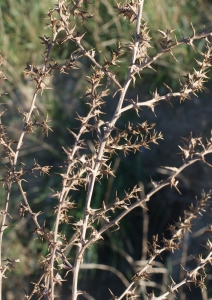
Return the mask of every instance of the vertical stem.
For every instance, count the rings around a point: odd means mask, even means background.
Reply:
[[[95,165],[90,175],[90,180],[88,185],[88,189],[86,197],[86,202],[84,212],[83,224],[81,232],[81,235],[78,252],[76,256],[74,267],[73,276],[72,295],[71,299],[76,300],[78,295],[77,290],[78,280],[78,276],[80,268],[80,265],[82,261],[84,252],[84,245],[89,217],[88,211],[89,211],[95,183],[98,170],[100,166],[100,162],[103,156],[106,143],[109,136],[113,129],[116,122],[120,116],[120,113],[126,93],[132,79],[131,76],[131,70],[136,60],[137,52],[139,41],[139,36],[143,7],[144,0],[139,0],[138,5],[138,10],[136,28],[135,39],[135,43],[132,56],[131,65],[125,84],[121,91],[120,97],[114,114],[109,126],[101,143],[99,149]]]
[[[32,113],[35,108],[35,104],[39,90],[40,90],[40,83],[37,83],[28,114],[20,136],[17,144],[16,151],[10,150],[11,151],[13,155],[9,157],[11,169],[9,175],[8,182],[6,182],[7,186],[7,193],[5,203],[0,230],[0,284],[0,300],[2,300],[2,282],[3,274],[2,269],[3,271],[2,260],[2,248],[3,234],[6,227],[6,220],[8,209],[10,197],[11,190],[14,178],[16,178],[16,171],[19,153],[23,142],[24,137],[27,131],[25,129],[25,124],[28,123],[31,117]],[[48,48],[48,52],[47,50],[42,69],[43,75],[42,73],[42,77],[46,73],[47,65],[51,50],[54,45],[57,34],[56,32],[53,37],[51,45]],[[0,130],[2,131],[2,126],[0,126]],[[23,196],[23,192],[21,188],[21,193]],[[20,184],[19,187],[21,187]]]
[[[10,196],[11,186],[11,184],[9,184],[9,186],[7,188],[7,194],[6,198],[5,205],[3,213],[2,220],[0,228],[0,269],[0,300],[2,300],[2,282],[3,274],[2,257],[2,249],[3,233],[6,227],[6,219],[8,208]]]

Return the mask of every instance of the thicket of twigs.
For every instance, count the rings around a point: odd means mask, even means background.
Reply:
[[[212,149],[212,137],[191,135],[182,138],[183,143],[179,147],[182,159],[180,164],[162,167],[167,178],[157,181],[150,177],[150,189],[136,181],[133,188],[126,186],[123,197],[123,191],[117,190],[112,202],[101,199],[94,203],[95,194],[101,182],[110,182],[116,170],[114,157],[149,150],[155,143],[159,148],[164,133],[156,131],[156,124],[142,118],[143,111],[146,107],[155,115],[156,106],[168,102],[172,111],[173,99],[178,98],[182,104],[203,91],[207,81],[212,59],[211,31],[197,32],[191,23],[192,35],[177,37],[173,29],[158,28],[159,42],[158,49],[151,50],[152,38],[148,22],[142,18],[145,7],[144,0],[137,0],[116,4],[113,9],[115,13],[134,29],[134,35],[128,43],[117,42],[109,54],[102,57],[101,50],[90,47],[86,39],[86,32],[82,31],[81,26],[94,16],[90,11],[90,2],[81,0],[72,2],[59,0],[48,12],[46,21],[49,34],[39,37],[44,49],[42,55],[44,63],[38,65],[28,62],[24,73],[25,79],[34,82],[34,92],[29,109],[19,107],[20,121],[23,120],[21,134],[13,139],[4,124],[8,112],[1,110],[0,144],[4,152],[2,184],[5,191],[5,198],[2,202],[1,211],[0,248],[0,300],[8,294],[3,288],[5,281],[10,280],[11,272],[21,273],[21,258],[24,254],[11,257],[5,247],[8,231],[12,231],[15,224],[12,218],[18,219],[10,203],[12,198],[21,196],[19,211],[22,222],[18,222],[20,237],[21,227],[33,229],[31,237],[38,254],[40,266],[39,274],[31,284],[22,282],[23,293],[17,289],[17,294],[10,296],[25,299],[75,299],[80,298],[95,299],[81,288],[80,270],[85,269],[100,269],[115,273],[124,286],[118,295],[109,285],[110,299],[171,299],[178,296],[178,289],[184,285],[189,289],[200,287],[204,300],[207,275],[210,271],[212,251],[212,244],[210,240],[212,229],[210,225],[203,232],[206,236],[202,251],[193,259],[196,265],[191,268],[186,268],[186,262],[181,265],[182,278],[176,283],[165,266],[158,262],[165,252],[175,253],[185,242],[194,221],[208,211],[211,198],[211,191],[202,191],[201,197],[192,202],[180,219],[169,224],[169,233],[160,237],[157,233],[147,243],[147,237],[137,237],[137,244],[143,242],[143,249],[148,245],[147,255],[136,266],[123,250],[123,255],[135,270],[132,278],[127,278],[115,268],[91,261],[87,258],[91,249],[108,235],[112,235],[122,227],[121,221],[135,210],[143,210],[143,219],[145,219],[148,204],[160,190],[168,187],[182,193],[179,182],[183,171],[198,162],[211,167],[209,159]],[[57,172],[61,178],[61,186],[59,190],[52,188],[51,196],[47,196],[48,209],[35,210],[33,204],[36,200],[30,192],[30,188],[35,187],[41,175],[53,177],[52,165],[41,165],[37,157],[32,161],[27,160],[27,140],[42,131],[48,144],[48,134],[54,135],[55,129],[47,114],[44,118],[41,110],[43,93],[48,92],[54,74],[67,75],[72,72],[78,73],[85,59],[91,66],[86,78],[87,90],[83,96],[86,100],[86,109],[76,112],[78,128],[68,128],[72,143],[60,150],[67,156]],[[175,64],[179,63],[173,52],[182,45],[187,45],[197,56],[193,69],[185,70],[185,76],[179,76],[180,84],[178,90],[174,90],[164,81],[163,95],[157,87],[149,99],[144,99],[140,93],[133,99],[129,88],[139,85],[142,89],[142,74],[147,70],[156,71],[155,62],[170,54]],[[71,52],[65,62],[57,61],[54,55],[59,52],[64,43],[69,43]],[[5,58],[1,56],[1,78],[2,93],[5,97],[4,82],[7,78],[7,69],[3,67]],[[158,290],[158,279],[153,276],[162,273],[169,275]],[[136,122],[126,120],[127,111],[134,111]],[[203,51],[197,51],[198,43],[204,41]],[[83,203],[78,201],[78,194],[84,195]],[[70,291],[63,289],[64,284],[72,287]],[[122,64],[122,56],[128,65]],[[147,289],[148,283],[152,290]],[[37,192],[42,195],[42,189]],[[95,283],[98,289],[97,277]]]

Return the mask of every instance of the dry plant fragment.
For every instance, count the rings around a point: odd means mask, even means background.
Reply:
[[[126,155],[130,152],[135,152],[150,148],[151,143],[157,144],[163,138],[163,134],[155,130],[155,124],[151,124],[147,121],[135,124],[130,122],[121,127],[117,122],[126,110],[134,109],[138,116],[142,111],[141,107],[146,106],[155,114],[155,107],[162,99],[170,103],[172,97],[179,97],[182,102],[203,90],[211,64],[212,52],[208,38],[211,33],[197,35],[192,24],[193,35],[188,38],[183,37],[180,41],[171,37],[174,30],[158,31],[163,36],[160,41],[161,49],[154,57],[150,57],[149,51],[151,38],[147,22],[142,22],[143,0],[134,0],[116,4],[115,9],[119,15],[128,20],[131,25],[135,23],[135,36],[127,46],[131,51],[131,59],[129,63],[125,82],[121,84],[115,72],[110,71],[120,66],[120,57],[123,53],[120,41],[116,46],[116,50],[112,50],[110,59],[105,58],[101,66],[98,62],[96,50],[84,43],[86,34],[79,26],[94,15],[89,14],[87,8],[90,3],[86,0],[77,0],[70,3],[64,0],[58,0],[54,8],[50,9],[47,16],[48,22],[47,27],[51,32],[51,36],[44,35],[40,37],[41,43],[44,47],[42,65],[37,66],[32,63],[28,63],[24,73],[35,83],[34,94],[29,111],[20,114],[23,118],[22,132],[17,142],[8,138],[4,127],[0,125],[0,144],[9,160],[4,177],[2,181],[6,190],[5,207],[1,211],[0,243],[2,247],[3,234],[8,225],[6,221],[9,216],[8,205],[13,184],[17,184],[22,198],[19,208],[19,213],[22,218],[29,215],[35,226],[34,232],[35,236],[48,244],[48,252],[40,261],[42,268],[41,275],[38,281],[32,283],[34,287],[31,294],[25,292],[25,299],[31,299],[36,295],[37,299],[44,299],[52,300],[56,298],[57,286],[61,286],[69,272],[73,272],[72,292],[71,299],[76,300],[80,294],[87,295],[78,289],[80,268],[86,252],[91,245],[104,238],[104,233],[109,230],[115,231],[120,229],[120,221],[135,208],[144,207],[154,194],[166,186],[174,187],[180,194],[177,177],[184,169],[198,161],[210,165],[206,160],[206,156],[212,153],[212,138],[205,141],[201,137],[193,138],[192,133],[188,139],[183,139],[183,146],[179,146],[182,156],[182,163],[180,167],[163,167],[172,172],[170,176],[158,182],[151,179],[152,188],[147,194],[141,197],[142,188],[136,185],[131,189],[126,189],[124,196],[120,197],[117,193],[113,203],[107,204],[103,200],[100,207],[93,207],[93,198],[96,182],[115,176],[112,161],[113,155],[121,151]],[[34,212],[22,184],[28,174],[36,175],[50,175],[51,166],[40,166],[35,158],[33,167],[28,167],[20,161],[19,155],[24,143],[27,133],[33,134],[39,127],[48,137],[48,132],[52,130],[48,116],[44,120],[40,121],[33,116],[33,111],[38,109],[35,104],[38,94],[42,95],[44,91],[49,89],[48,80],[57,69],[61,73],[66,74],[79,68],[78,60],[85,58],[90,61],[92,72],[88,75],[86,80],[88,85],[86,93],[87,114],[77,113],[77,119],[80,124],[78,132],[69,129],[69,133],[74,137],[74,143],[72,147],[63,149],[67,157],[64,163],[64,170],[60,173],[61,179],[61,190],[53,193],[57,203],[53,208],[54,224],[51,230],[46,220],[40,225],[40,216],[43,212]],[[198,39],[205,39],[206,43],[205,52],[200,52],[203,61],[197,61],[198,69],[187,73],[181,83],[180,90],[174,93],[167,84],[168,94],[160,95],[158,88],[152,94],[152,99],[147,101],[128,99],[127,95],[131,82],[135,85],[137,78],[145,67],[153,69],[152,63],[167,52],[175,58],[172,52],[174,48],[182,44],[187,44],[195,49],[194,42]],[[154,235],[148,249],[149,259],[146,265],[133,276],[132,281],[119,298],[110,291],[113,299],[135,299],[139,297],[137,288],[141,281],[149,281],[152,271],[152,262],[165,251],[173,252],[180,248],[183,236],[192,229],[192,221],[203,214],[211,197],[211,192],[207,193],[203,192],[200,200],[190,206],[190,210],[184,212],[184,216],[168,227],[172,237],[159,240],[158,235]],[[194,258],[197,265],[193,270],[189,271],[184,268],[185,278],[178,284],[173,281],[163,295],[156,297],[154,291],[146,295],[149,300],[158,299],[165,299],[170,294],[174,295],[179,286],[193,282],[198,287],[204,287],[206,274],[205,268],[206,264],[211,263],[211,243],[208,239],[205,247],[209,252],[208,256],[204,258],[201,254]],[[69,41],[75,48],[66,61],[61,65],[51,57],[51,49]],[[78,208],[78,202],[71,200],[72,192],[82,188],[86,190],[86,196],[83,210],[77,219],[73,210]],[[113,92],[106,78],[116,87],[117,104],[110,119],[104,106]],[[10,259],[2,260],[2,254],[0,249],[0,278],[5,277],[6,270],[13,269],[18,259]],[[64,223],[71,227],[75,230],[75,234],[69,241],[61,230]],[[77,247],[70,263],[67,257],[68,248]],[[92,152],[87,146],[86,142],[87,136],[92,136]],[[5,80],[5,76],[1,70],[0,81]],[[210,225],[206,233],[211,234],[212,230]],[[0,285],[0,296],[2,293],[2,279]],[[62,274],[61,270],[66,270],[66,275]],[[0,66],[3,59],[0,55]],[[16,151],[13,144],[17,144]]]
[[[126,2],[126,3],[122,5],[123,4],[118,3],[115,5],[115,9],[117,9],[119,15],[123,15],[124,19],[128,19],[130,23],[132,23],[136,21],[138,16],[138,5],[137,1],[132,0],[128,2]]]

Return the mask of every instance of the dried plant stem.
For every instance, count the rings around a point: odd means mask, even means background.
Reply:
[[[143,203],[149,201],[151,197],[161,189],[166,186],[169,185],[174,185],[175,187],[175,178],[186,168],[196,162],[200,160],[206,161],[204,157],[208,154],[212,153],[212,148],[211,148],[207,150],[203,150],[203,152],[199,153],[199,157],[197,158],[192,159],[183,164],[180,168],[170,168],[166,167],[169,169],[173,169],[174,173],[171,175],[165,180],[157,184],[155,182],[155,185],[151,192],[148,193],[144,198],[140,199],[138,199],[135,203],[131,205],[112,221],[108,224],[104,225],[98,232],[95,237],[89,239],[85,242],[84,243],[83,252],[87,248],[97,239],[101,238],[102,234],[111,227],[116,226],[118,226],[119,221],[126,215],[135,208],[141,206],[143,206]],[[139,271],[138,275],[144,273],[149,267],[154,259],[164,251],[168,249],[164,248],[163,248],[159,250],[158,249],[156,254],[151,257],[145,267],[140,271]],[[124,292],[118,299],[119,300],[120,300],[128,293],[130,289],[134,286],[135,282],[132,282]],[[181,285],[185,283],[183,281],[183,283]]]
[[[42,274],[36,284],[34,284],[34,288],[31,293],[32,294],[28,295],[26,293],[27,300],[28,300],[32,299],[33,295],[35,295],[37,292],[37,285],[38,287],[40,283],[41,283],[45,276],[45,274]]]
[[[116,86],[120,89],[122,89],[122,87],[120,83],[118,81],[113,73],[104,69],[95,59],[95,58],[91,56],[90,52],[85,50],[85,49],[81,43],[82,42],[78,41],[76,42],[79,47],[84,55],[88,57],[94,64],[97,67],[109,77],[111,81],[115,83]]]
[[[16,168],[19,153],[22,146],[24,137],[26,133],[25,127],[24,127],[21,134],[19,139],[18,142],[16,151],[13,164],[14,169],[15,171],[15,166]],[[35,104],[38,93],[37,88],[39,87],[36,87],[36,92],[35,92],[33,97],[32,100],[29,112],[27,116],[26,123],[28,123],[31,117],[32,113],[35,108]]]
[[[2,180],[6,190],[4,209],[0,211],[2,217],[0,229],[0,300],[2,299],[2,280],[6,272],[14,267],[13,263],[18,260],[2,259],[3,232],[7,227],[8,210],[12,187],[15,182],[23,199],[18,209],[22,218],[28,212],[35,226],[34,233],[48,244],[48,253],[41,259],[42,273],[29,296],[25,291],[25,299],[31,299],[37,296],[38,300],[42,299],[53,300],[58,297],[57,293],[57,285],[62,286],[64,280],[59,273],[63,270],[73,273],[71,300],[76,300],[81,292],[78,289],[80,268],[97,268],[110,271],[117,274],[126,287],[121,296],[117,297],[113,295],[113,299],[132,299],[137,298],[139,283],[150,278],[151,266],[156,258],[164,251],[174,251],[179,248],[184,235],[192,226],[191,221],[203,212],[206,205],[211,198],[212,192],[202,194],[201,200],[197,202],[196,206],[190,205],[190,211],[184,211],[184,217],[169,227],[171,238],[158,241],[158,235],[153,236],[152,243],[148,243],[148,252],[150,259],[146,261],[146,251],[142,255],[142,269],[137,272],[129,283],[123,274],[111,267],[100,264],[82,264],[85,253],[92,244],[103,238],[103,234],[112,228],[119,229],[120,221],[134,209],[140,207],[144,208],[149,200],[163,188],[167,186],[173,187],[179,192],[177,177],[185,169],[199,160],[211,167],[206,160],[206,156],[212,153],[212,137],[205,141],[201,138],[193,138],[191,133],[189,138],[183,140],[184,146],[180,147],[182,156],[182,164],[179,168],[173,167],[164,167],[168,172],[168,178],[159,182],[150,181],[153,187],[150,192],[145,195],[144,189],[140,186],[135,185],[133,189],[126,191],[123,198],[119,200],[118,191],[113,203],[104,199],[101,204],[101,208],[94,208],[94,191],[96,182],[105,177],[114,176],[114,170],[111,166],[113,157],[119,150],[126,154],[131,151],[135,153],[144,148],[148,149],[151,143],[158,144],[158,139],[163,139],[163,135],[153,129],[156,124],[129,122],[124,129],[118,124],[121,115],[131,109],[135,110],[138,115],[144,105],[153,111],[158,102],[164,100],[170,103],[171,97],[179,97],[181,102],[190,99],[190,95],[202,91],[207,80],[208,71],[212,64],[211,32],[198,35],[192,25],[193,35],[188,38],[183,38],[179,41],[171,38],[173,30],[159,31],[162,35],[161,48],[154,57],[149,58],[148,50],[151,39],[147,22],[142,22],[144,0],[127,1],[123,4],[117,3],[114,7],[120,16],[128,20],[131,25],[135,22],[135,32],[133,40],[127,46],[131,52],[124,84],[117,79],[116,70],[121,66],[119,58],[124,51],[119,41],[116,46],[116,50],[111,50],[111,59],[105,57],[101,66],[98,62],[100,52],[96,53],[94,48],[86,49],[83,39],[86,34],[81,31],[80,24],[93,17],[87,9],[90,1],[84,0],[77,0],[72,3],[65,0],[57,0],[54,8],[50,9],[47,14],[49,21],[47,26],[51,32],[51,38],[44,35],[40,38],[45,47],[43,55],[44,59],[42,66],[27,64],[26,73],[35,84],[35,89],[28,112],[19,113],[23,116],[24,125],[16,147],[12,148],[14,141],[8,139],[3,127],[0,123],[0,144],[6,152],[6,156],[9,160],[5,176]],[[23,162],[19,162],[26,133],[33,133],[35,128],[41,127],[46,134],[50,129],[48,117],[41,123],[37,120],[33,121],[33,112],[37,110],[36,103],[39,93],[48,88],[45,81],[56,70],[66,75],[73,69],[77,69],[88,59],[93,70],[92,75],[87,76],[88,87],[85,94],[88,111],[85,116],[77,115],[80,126],[77,134],[69,130],[74,137],[74,145],[69,149],[64,149],[68,159],[64,162],[65,172],[60,174],[62,178],[62,186],[59,192],[55,192],[53,197],[57,197],[57,204],[54,208],[54,226],[50,230],[46,221],[41,224],[38,218],[42,212],[34,212],[33,207],[22,184],[25,179],[25,175],[29,173],[36,176],[38,171],[42,174],[49,174],[50,166],[40,166],[34,158],[33,168],[26,167]],[[194,42],[198,39],[204,39],[206,43],[204,52],[199,52],[202,61],[197,61],[198,69],[187,73],[180,85],[179,91],[175,92],[167,85],[168,93],[162,96],[155,90],[151,99],[145,102],[126,98],[131,83],[135,84],[141,71],[146,67],[152,68],[151,64],[165,53],[169,53],[177,61],[172,52],[175,47],[186,43],[195,51]],[[173,294],[179,286],[192,282],[198,286],[204,286],[205,273],[204,266],[212,260],[212,245],[209,240],[206,246],[210,253],[205,259],[195,258],[198,266],[189,272],[182,266],[185,277],[179,284],[173,283],[167,288],[161,290],[163,294],[156,299],[153,292],[146,297],[150,300],[157,299],[166,299],[166,295]],[[50,54],[53,46],[58,46],[68,41],[73,44],[71,56],[61,67]],[[72,213],[72,209],[79,208],[77,203],[71,199],[73,190],[85,188],[86,196],[81,219]],[[108,111],[105,105],[113,92],[110,84],[115,85],[118,101],[111,118],[101,115]],[[65,225],[74,227],[75,233],[68,242],[64,233],[60,230]],[[77,247],[72,266],[66,254],[73,246]],[[86,146],[86,140],[92,136],[92,147]],[[5,78],[3,73],[0,69],[0,81]],[[95,11],[101,10],[101,6],[98,2]],[[212,227],[209,227],[208,233],[212,234]],[[99,46],[100,39],[94,37]],[[74,215],[74,222],[69,221]],[[99,19],[94,18],[94,24]],[[197,273],[201,268],[203,273]],[[110,20],[106,27],[110,26]],[[130,264],[133,266],[133,258]],[[147,241],[145,237],[143,242]]]
[[[8,186],[5,202],[4,213],[3,213],[1,225],[0,230],[0,264],[1,268],[0,277],[0,300],[2,300],[2,278],[4,273],[2,261],[2,248],[3,234],[5,229],[7,228],[6,223],[6,219],[8,210],[9,202],[10,198],[11,186]]]
[[[34,109],[36,109],[35,103],[39,92],[41,90],[42,93],[42,89],[41,85],[43,80],[43,78],[40,78],[40,79],[36,86],[34,95],[33,96],[30,107],[29,112],[28,112],[25,120],[25,124],[27,124],[31,118],[32,113]],[[19,152],[23,142],[23,139],[25,135],[27,132],[24,124],[21,135],[18,141],[16,152],[14,158],[13,164],[14,172],[17,164],[17,163]],[[57,35],[58,34],[55,34],[51,43],[48,48],[48,50],[44,59],[44,64],[42,69],[42,73],[45,74],[47,67],[47,65],[51,50],[54,45]]]
[[[17,184],[18,186],[24,201],[29,213],[30,213],[32,219],[36,227],[37,232],[38,231],[41,230],[41,227],[39,223],[38,222],[37,217],[38,217],[40,213],[35,213],[32,211],[28,201],[27,198],[26,194],[23,189],[21,183],[21,181],[17,181]]]
[[[7,226],[6,223],[6,219],[8,212],[9,203],[12,185],[15,180],[17,182],[24,200],[27,205],[28,210],[31,214],[32,218],[35,223],[37,229],[41,228],[40,227],[37,221],[37,215],[32,212],[31,210],[25,194],[21,186],[21,182],[18,178],[18,173],[16,170],[19,153],[22,146],[24,137],[27,132],[26,128],[25,128],[31,118],[32,112],[36,108],[35,104],[39,91],[43,89],[42,84],[44,79],[41,77],[38,81],[35,90],[35,92],[32,99],[31,104],[29,111],[26,116],[24,126],[21,134],[18,141],[15,153],[11,148],[8,149],[10,152],[9,158],[11,167],[11,170],[7,171],[9,172],[8,176],[9,176],[8,180],[6,184],[6,191],[7,191],[6,195],[4,211],[1,223],[0,236],[0,263],[1,267],[0,278],[0,300],[2,296],[2,277],[3,273],[2,264],[2,243],[4,230]],[[44,59],[44,64],[42,69],[42,73],[45,74],[47,67],[49,56],[55,40],[57,35],[55,35],[52,42],[49,46]]]
[[[193,30],[193,35],[187,38],[185,38],[183,37],[180,41],[176,41],[176,42],[172,44],[167,48],[160,50],[154,57],[150,58],[145,62],[139,66],[137,66],[136,70],[134,70],[133,74],[135,74],[138,72],[142,71],[144,68],[149,67],[150,67],[152,63],[162,56],[163,54],[168,53],[172,54],[172,49],[183,44],[187,44],[191,46],[193,49],[193,42],[196,40],[202,39],[207,37],[211,37],[212,36],[212,32],[197,34],[196,33],[194,30],[194,28],[192,28]]]
[[[171,289],[160,296],[153,299],[158,300],[166,299],[166,295],[167,296],[174,293],[174,291],[178,291],[176,290],[181,286],[185,284],[190,284],[188,283],[193,282],[195,281],[191,278],[194,276],[195,278],[195,274],[198,274],[198,271],[204,268],[207,263],[210,263],[212,256],[212,252],[210,252],[206,258],[202,260],[201,266],[197,266],[196,268],[189,272],[185,273],[185,277],[182,281],[177,284],[173,284],[171,287]]]
[[[67,197],[69,191],[70,191],[71,187],[68,183],[68,178],[69,174],[74,162],[74,158],[75,154],[78,149],[78,145],[81,137],[86,127],[82,126],[78,134],[75,139],[75,143],[70,153],[67,153],[68,155],[69,164],[67,168],[66,173],[64,177],[63,186],[62,190],[59,196],[59,202],[57,214],[56,219],[54,226],[54,235],[52,248],[51,255],[51,263],[50,261],[51,268],[51,272],[50,281],[49,283],[51,287],[51,299],[54,299],[54,272],[53,274],[54,267],[55,255],[57,248],[58,231],[60,220],[62,205]],[[92,114],[92,107],[91,109],[87,116],[87,119],[89,119],[91,114]]]
[[[74,266],[73,275],[72,296],[71,300],[76,300],[78,295],[77,293],[78,277],[81,262],[83,258],[83,254],[86,248],[85,245],[86,234],[89,216],[88,212],[90,208],[93,191],[96,178],[100,163],[104,154],[104,151],[107,140],[111,132],[112,131],[117,120],[120,116],[120,113],[126,93],[132,79],[131,76],[131,70],[129,70],[126,82],[124,86],[121,90],[121,94],[116,110],[108,128],[101,142],[94,168],[91,174],[90,173],[90,178],[88,188],[84,213],[83,223],[80,240],[79,247]],[[132,61],[131,66],[135,63],[137,53],[138,43],[139,43],[138,38],[140,27],[144,0],[140,0],[138,4],[138,14],[137,19],[136,32],[135,37],[136,41],[132,56]]]
[[[212,153],[212,148],[209,150],[207,150],[202,153],[201,153],[199,158],[195,158],[189,161],[184,164],[179,168],[176,168],[176,171],[165,180],[156,184],[155,185],[153,189],[143,198],[138,200],[121,213],[112,221],[105,225],[98,231],[98,235],[100,236],[107,230],[112,227],[117,225],[121,219],[125,216],[131,211],[137,207],[142,206],[143,206],[143,203],[148,202],[153,195],[163,188],[169,185],[174,186],[175,186],[175,180],[178,175],[185,169],[189,166],[193,164],[198,161],[200,161],[204,158],[200,157],[203,155],[203,157],[208,154]],[[88,248],[90,245],[95,239],[95,237],[88,239],[84,245],[84,248]]]

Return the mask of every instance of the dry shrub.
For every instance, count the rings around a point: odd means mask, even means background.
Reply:
[[[33,224],[33,237],[48,246],[47,252],[40,260],[41,265],[40,276],[30,291],[25,291],[24,299],[55,299],[58,295],[59,289],[68,279],[73,288],[69,299],[75,300],[80,295],[89,298],[85,291],[80,291],[78,287],[80,279],[79,273],[82,268],[97,268],[115,273],[126,286],[121,295],[117,296],[111,291],[112,299],[135,299],[145,292],[143,288],[154,274],[157,269],[157,260],[166,251],[173,253],[181,247],[182,240],[191,229],[193,220],[202,215],[211,199],[211,192],[202,192],[202,196],[184,212],[180,220],[169,225],[170,236],[161,238],[156,234],[148,244],[148,260],[137,263],[137,269],[130,282],[119,272],[111,267],[99,264],[83,264],[84,256],[93,245],[104,239],[105,233],[120,230],[121,220],[127,216],[132,210],[140,208],[144,210],[154,195],[167,186],[174,189],[180,194],[179,179],[183,170],[198,162],[211,166],[207,159],[212,150],[212,138],[194,137],[191,132],[189,137],[183,139],[183,145],[179,146],[182,158],[180,166],[163,166],[168,177],[158,182],[151,179],[151,189],[145,194],[143,186],[136,181],[133,188],[125,190],[124,197],[119,196],[124,191],[118,191],[112,203],[107,203],[103,200],[98,207],[94,207],[92,202],[96,184],[114,175],[113,159],[115,155],[134,153],[149,148],[154,144],[158,145],[163,138],[163,133],[155,131],[155,124],[148,121],[123,124],[123,116],[132,109],[140,118],[143,108],[149,108],[154,115],[156,106],[164,100],[172,105],[172,99],[176,97],[183,103],[204,89],[212,59],[211,32],[197,33],[191,23],[192,35],[185,37],[177,38],[173,29],[157,29],[160,35],[159,46],[152,57],[149,52],[152,40],[148,23],[142,19],[144,0],[131,1],[116,4],[114,8],[116,13],[133,27],[135,32],[134,37],[123,46],[119,41],[108,57],[101,58],[101,53],[84,42],[86,35],[81,29],[82,23],[95,16],[88,10],[89,2],[81,0],[70,3],[64,0],[58,0],[55,6],[48,11],[48,22],[47,27],[51,34],[39,37],[44,47],[42,64],[27,63],[24,75],[34,83],[34,94],[28,111],[19,110],[23,123],[22,132],[16,141],[11,139],[4,125],[4,110],[1,114],[3,121],[0,128],[0,143],[5,154],[5,171],[2,180],[5,191],[5,201],[1,211],[0,252],[1,275],[0,294],[2,295],[2,282],[10,270],[19,268],[20,257],[9,257],[3,252],[5,231],[10,225],[11,215],[9,204],[11,200],[13,186],[17,186],[21,197],[19,209],[20,216]],[[38,98],[43,96],[44,91],[50,89],[48,82],[56,71],[65,74],[78,71],[84,60],[89,61],[91,72],[87,77],[87,88],[85,96],[87,100],[87,114],[77,114],[77,119],[80,125],[78,130],[68,129],[75,142],[67,148],[63,148],[66,158],[60,175],[62,179],[61,190],[52,192],[52,198],[58,202],[50,207],[53,212],[54,222],[53,226],[41,215],[48,216],[42,211],[34,211],[26,180],[30,176],[51,175],[52,166],[39,164],[36,157],[31,165],[27,165],[20,155],[28,136],[40,130],[48,137],[48,133],[53,131],[48,115],[43,120],[39,113]],[[165,91],[162,95],[156,88],[150,99],[144,100],[139,95],[134,98],[128,97],[130,84],[135,86],[146,69],[155,70],[153,64],[167,54],[177,63],[173,50],[182,45],[188,45],[193,52],[199,40],[205,42],[204,51],[199,52],[199,57],[193,70],[188,71],[184,77],[180,78],[180,87],[176,92],[164,82]],[[211,263],[212,245],[209,239],[204,244],[208,254],[194,257],[197,266],[189,270],[182,264],[184,278],[177,283],[172,279],[161,291],[161,295],[156,297],[154,291],[146,293],[147,299],[165,299],[169,296],[175,295],[181,286],[186,285],[190,288],[193,284],[201,288],[205,288],[206,266]],[[65,43],[71,43],[73,50],[68,59],[62,64],[55,60],[51,51]],[[124,83],[119,79],[117,70],[124,52],[128,59],[128,66],[123,70],[126,78]],[[82,211],[77,200],[77,190],[86,190]],[[112,116],[108,115],[105,103],[109,106],[113,98],[117,99]],[[64,223],[75,233],[70,237],[63,232]],[[205,234],[211,235],[212,229],[209,225]],[[5,80],[5,72],[1,71],[1,81]]]

